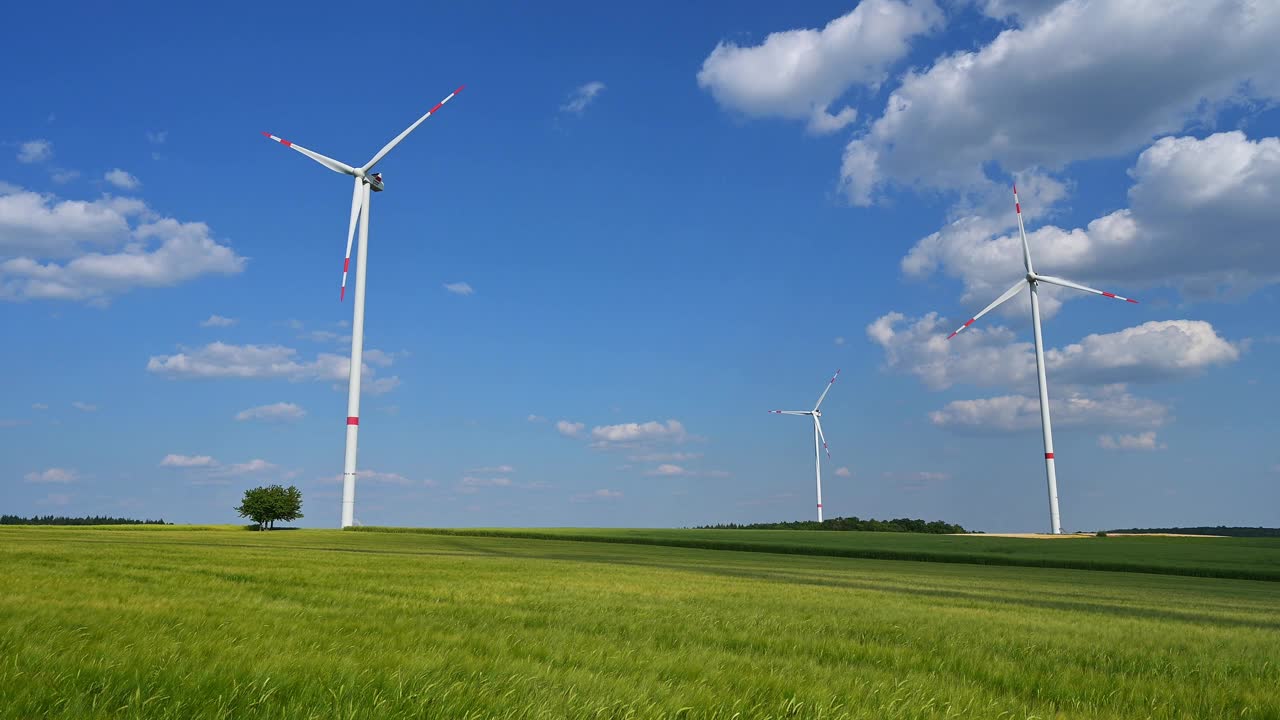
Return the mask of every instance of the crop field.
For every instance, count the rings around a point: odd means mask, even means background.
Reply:
[[[1280,718],[1280,582],[1185,575],[839,557],[796,550],[803,545],[937,551],[947,543],[997,543],[973,551],[1034,558],[1037,552],[1066,553],[1080,562],[1106,560],[1097,548],[1116,541],[1121,562],[1162,562],[1209,575],[1256,565],[1274,569],[1280,542],[1169,538],[1104,538],[1039,543],[1042,549],[990,550],[1021,541],[1007,538],[901,536],[813,539],[810,533],[768,532],[787,554],[616,542],[619,531],[558,531],[615,534],[611,542],[397,532],[195,530],[169,527],[112,529],[0,527],[0,718],[975,718]],[[741,543],[755,538],[737,531],[709,531]]]

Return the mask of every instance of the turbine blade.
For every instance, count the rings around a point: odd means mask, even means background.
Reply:
[[[773,410],[769,410],[768,412],[773,414],[794,415],[810,415],[813,413],[810,411],[795,411]]]
[[[405,138],[423,122],[445,104],[462,91],[465,86],[459,86],[456,90],[442,100],[385,146],[362,168],[363,172],[368,172]]]
[[[1011,298],[1020,290],[1027,285],[1027,279],[1020,280],[1000,297],[967,321],[950,335],[949,334],[948,339],[952,338],[986,314]]]
[[[362,205],[363,193],[363,178],[356,177],[354,184],[348,238],[345,255],[340,294],[340,301],[345,299],[345,285],[347,280],[352,249],[353,241]]]
[[[829,382],[827,386],[819,397],[815,406],[814,411],[818,410],[825,397],[840,374],[840,369],[838,369]]]
[[[266,132],[262,132],[263,135],[312,159],[330,169],[340,173],[354,176],[356,173],[355,169],[341,162],[325,156]]]
[[[1024,227],[1016,185],[1013,185],[1013,193],[1015,201],[1015,210],[1017,215],[1018,225],[1023,250],[1024,266],[1026,272],[1031,273],[1033,272],[1028,242]]]
[[[1119,296],[1113,293],[1099,290],[1075,283],[1064,279],[1051,276],[1036,275],[1036,280],[1065,287],[1079,290],[1131,303],[1138,304],[1137,300]]]
[[[820,420],[815,414],[813,417],[820,439],[821,439],[823,448],[827,455],[829,460],[831,459],[831,455],[821,427]]]

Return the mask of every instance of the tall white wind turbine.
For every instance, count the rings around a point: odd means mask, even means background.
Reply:
[[[369,217],[371,191],[378,192],[384,189],[382,174],[371,171],[382,159],[424,121],[463,90],[461,85],[383,147],[363,167],[353,167],[315,152],[266,132],[265,136],[310,158],[333,171],[354,177],[348,237],[344,262],[340,300],[344,298],[353,240],[358,221],[360,228],[352,329],[352,342],[346,431],[341,528],[350,527],[354,521],[354,509],[362,359]]]
[[[954,337],[981,317],[1013,297],[1025,287],[1029,289],[1031,304],[1043,439],[1050,511],[1051,530],[1052,534],[1061,534],[1055,461],[1044,356],[1038,293],[1038,283],[1047,283],[1137,304],[1136,300],[1092,288],[1060,278],[1036,273],[1033,268],[1017,192],[1015,184],[1013,191],[1019,231],[1022,244],[1025,276],[1001,296],[966,322],[949,336],[948,340]]]
[[[830,454],[820,422],[821,413],[820,406],[840,373],[838,369],[818,399],[813,409],[806,411],[769,410],[774,414],[808,416],[812,418],[814,426],[816,490],[817,496],[817,518],[819,522],[823,521],[822,487],[821,482],[821,453],[825,450],[830,460]]]

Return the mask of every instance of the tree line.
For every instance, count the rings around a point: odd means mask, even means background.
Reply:
[[[861,519],[855,516],[850,518],[839,517],[822,521],[801,521],[741,524],[733,523],[700,526],[696,529],[758,529],[846,531],[891,532],[924,533],[929,534],[964,534],[968,532],[962,526],[938,521],[926,521],[918,519],[901,518],[889,520]]]
[[[1224,526],[1200,526],[1196,527],[1168,528],[1139,528],[1110,530],[1109,533],[1128,534],[1149,534],[1158,533],[1196,535],[1215,535],[1237,537],[1280,537],[1280,528]]]
[[[169,524],[162,520],[121,518],[104,516],[96,516],[74,517],[50,515],[26,517],[5,514],[0,516],[0,525],[143,525],[162,525]]]

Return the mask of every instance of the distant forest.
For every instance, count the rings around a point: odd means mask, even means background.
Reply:
[[[147,519],[143,520],[102,516],[85,517],[81,518],[49,515],[45,516],[34,516],[29,518],[13,515],[0,515],[0,525],[162,525],[167,524],[162,520],[155,520]]]
[[[1216,535],[1236,537],[1280,537],[1280,528],[1254,527],[1239,527],[1217,526],[1213,527],[1150,528],[1132,529],[1119,529],[1107,531],[1112,533],[1127,534],[1162,533],[1196,535]]]
[[[897,532],[936,534],[963,534],[967,532],[962,526],[938,521],[927,522],[923,520],[903,518],[882,521],[871,519],[864,520],[855,516],[851,518],[839,517],[825,520],[820,523],[816,521],[800,521],[769,523],[737,524],[735,523],[700,526],[696,529],[750,529],[809,530],[842,531]]]

